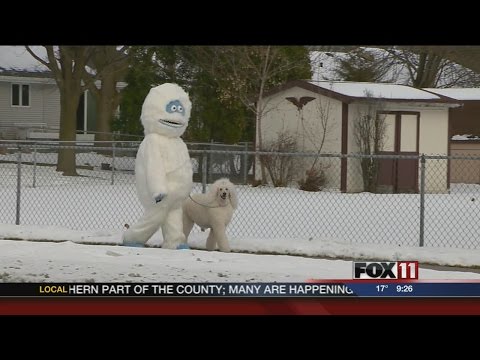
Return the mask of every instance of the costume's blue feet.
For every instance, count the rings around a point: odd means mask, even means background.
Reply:
[[[124,240],[123,245],[124,246],[135,247],[140,248],[144,248],[145,246],[144,244],[136,242],[125,242]]]
[[[176,249],[180,250],[189,249],[191,248],[187,245],[189,244],[182,243],[178,245]]]

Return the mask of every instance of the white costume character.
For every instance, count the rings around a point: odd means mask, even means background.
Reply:
[[[161,227],[164,241],[162,247],[171,249],[180,248],[188,248],[183,232],[182,213],[182,203],[190,194],[192,187],[192,178],[193,172],[190,158],[186,145],[180,137],[184,132],[188,124],[191,110],[191,102],[188,95],[180,86],[170,83],[166,83],[151,89],[142,106],[141,120],[145,133],[145,137],[140,146],[137,153],[135,166],[136,186],[139,199],[145,209],[143,216],[123,234],[123,244],[129,246],[143,246],[155,232]]]

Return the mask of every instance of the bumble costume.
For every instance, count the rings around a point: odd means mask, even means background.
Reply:
[[[145,133],[145,137],[140,146],[137,153],[135,166],[136,186],[138,197],[145,209],[143,216],[123,234],[123,244],[129,246],[143,246],[157,230],[161,228],[164,240],[161,247],[171,249],[189,248],[183,233],[182,214],[182,203],[190,194],[192,187],[192,165],[186,145],[180,137],[184,132],[188,124],[191,110],[191,102],[187,93],[178,84],[166,83],[151,89],[142,106],[141,120]]]

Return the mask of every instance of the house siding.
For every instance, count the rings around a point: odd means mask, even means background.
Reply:
[[[450,168],[451,172],[451,183],[480,184],[480,160],[452,159]],[[480,159],[480,141],[451,141],[451,156],[468,157],[477,157]]]
[[[0,82],[0,135],[5,139],[17,139],[19,134],[16,125],[21,124],[29,124],[42,123],[49,127],[58,128],[60,116],[60,105],[58,88],[54,85],[47,84],[29,83],[26,81],[21,83],[30,84],[30,106],[26,107],[11,107],[11,82]]]
[[[448,110],[422,110],[420,117],[420,133],[419,150],[420,154],[431,155],[448,155]],[[426,192],[433,193],[445,193],[448,189],[448,160],[444,159],[440,160],[434,159],[429,159],[426,163],[425,182]]]
[[[267,103],[265,114],[262,120],[262,133],[264,145],[276,141],[280,133],[287,133],[297,138],[297,152],[317,152],[323,135],[323,129],[321,123],[321,111],[328,112],[329,118],[326,125],[326,137],[320,153],[341,153],[342,127],[342,102],[298,87],[293,87],[285,91],[266,98]],[[341,168],[340,159],[330,158],[324,158],[320,160],[326,176],[326,186],[340,189],[340,174]],[[313,156],[296,159],[298,167],[297,176],[294,180],[300,180],[314,160]],[[316,98],[304,105],[300,112],[292,102],[285,99],[290,96],[298,99],[305,96]]]
[[[60,94],[58,89],[56,85],[40,85],[43,87],[42,94],[44,101],[43,116],[48,127],[55,129],[59,129],[60,125]]]

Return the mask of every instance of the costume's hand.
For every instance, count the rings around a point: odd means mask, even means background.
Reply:
[[[159,203],[160,202],[166,197],[166,194],[162,193],[161,193],[156,196],[154,198],[155,203]]]

